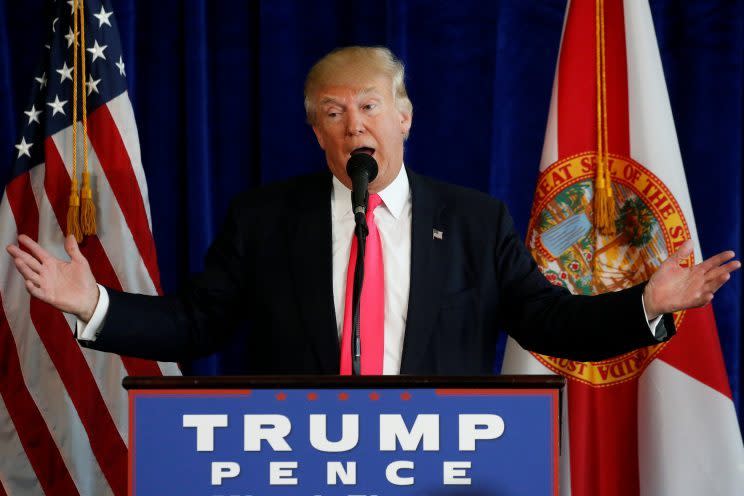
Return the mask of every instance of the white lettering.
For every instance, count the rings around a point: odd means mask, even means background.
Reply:
[[[211,485],[221,485],[224,478],[234,478],[238,476],[240,472],[240,464],[233,462],[211,462]]]
[[[343,485],[352,485],[356,484],[356,462],[352,461],[345,464],[341,462],[327,462],[327,485],[337,485],[339,479]]]
[[[257,452],[261,450],[261,441],[265,439],[274,451],[293,451],[284,438],[291,432],[291,422],[285,415],[244,415],[244,451],[253,451]]]
[[[503,420],[500,416],[491,414],[461,414],[459,417],[459,451],[475,451],[475,440],[481,440],[496,439],[502,435],[504,431],[504,424]]]
[[[310,414],[310,442],[312,446],[320,451],[334,453],[352,450],[358,443],[359,437],[359,416],[355,414],[346,414],[342,415],[342,426],[341,439],[337,441],[329,441],[327,438],[327,416],[324,414]]]
[[[396,451],[396,439],[400,444],[402,451],[415,451],[422,442],[424,451],[439,451],[439,414],[418,414],[409,432],[406,426],[401,414],[380,414],[380,451]]]
[[[467,469],[471,469],[471,462],[467,461],[445,461],[443,464],[443,485],[471,485],[471,479],[467,475]]]
[[[298,467],[298,462],[270,462],[270,485],[297,485],[298,482],[297,478],[293,477],[293,470]]]
[[[414,485],[414,477],[401,477],[398,473],[399,470],[414,470],[414,462],[401,460],[392,462],[386,467],[386,479],[392,484],[400,486],[407,485]]]
[[[214,451],[214,429],[217,427],[228,427],[228,415],[212,415],[186,414],[182,418],[184,428],[196,428],[197,452],[210,451]]]

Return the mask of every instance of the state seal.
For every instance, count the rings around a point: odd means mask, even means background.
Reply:
[[[588,295],[620,290],[648,280],[664,259],[690,237],[688,225],[678,204],[664,183],[650,171],[630,158],[609,154],[608,162],[616,210],[615,235],[603,236],[593,225],[593,195],[597,156],[595,152],[587,152],[557,161],[541,173],[538,179],[526,243],[542,272],[551,283],[565,287],[575,294]],[[638,377],[666,344],[662,343],[599,362],[578,362],[532,353],[536,358],[551,370],[568,378],[596,387],[608,387]],[[678,328],[685,315],[683,310],[673,315]],[[688,266],[693,264],[693,254],[683,262]]]

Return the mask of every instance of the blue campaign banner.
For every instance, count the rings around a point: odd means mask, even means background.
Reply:
[[[175,494],[182,496],[283,495],[301,496],[484,495],[557,495],[558,392],[546,389],[339,389],[169,390],[130,390],[130,493],[137,496]]]

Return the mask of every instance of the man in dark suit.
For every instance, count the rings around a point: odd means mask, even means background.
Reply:
[[[13,245],[8,248],[33,295],[79,317],[78,336],[82,345],[106,351],[161,360],[182,360],[219,350],[239,320],[248,318],[252,324],[245,370],[252,373],[339,373],[341,358],[349,354],[348,341],[348,276],[354,272],[353,221],[346,164],[352,154],[362,153],[374,156],[380,171],[368,190],[381,203],[367,218],[378,235],[382,291],[372,307],[380,318],[378,334],[366,334],[381,343],[378,355],[370,352],[362,329],[363,370],[389,374],[483,374],[491,372],[498,329],[505,328],[524,347],[538,352],[581,360],[599,360],[672,337],[675,330],[669,312],[705,304],[740,264],[726,251],[692,268],[681,268],[678,262],[691,252],[690,242],[664,262],[648,283],[618,292],[593,297],[575,296],[547,282],[515,232],[511,218],[501,202],[486,195],[421,176],[403,166],[403,147],[412,122],[412,107],[403,83],[403,65],[384,48],[351,47],[329,53],[312,68],[305,84],[305,105],[308,117],[331,171],[305,177],[243,195],[234,200],[223,228],[208,253],[204,270],[176,296],[158,297],[120,293],[98,286],[72,237],[65,241],[70,263],[55,259],[28,237],[18,239],[28,253]]]

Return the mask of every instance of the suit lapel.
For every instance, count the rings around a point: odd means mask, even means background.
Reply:
[[[311,177],[308,184],[298,192],[297,204],[299,211],[295,217],[295,222],[289,236],[292,243],[290,250],[292,269],[300,312],[323,373],[330,374],[339,373],[339,347],[333,298],[332,265],[332,248],[330,200],[332,183],[330,174],[326,173],[321,175]]]
[[[426,179],[408,170],[412,196],[412,226],[410,292],[400,374],[420,373],[422,362],[435,325],[441,293],[442,274],[441,267],[445,267],[445,245],[442,239],[434,239],[433,230],[443,228],[439,224],[442,211],[444,207],[430,185],[426,183]]]

